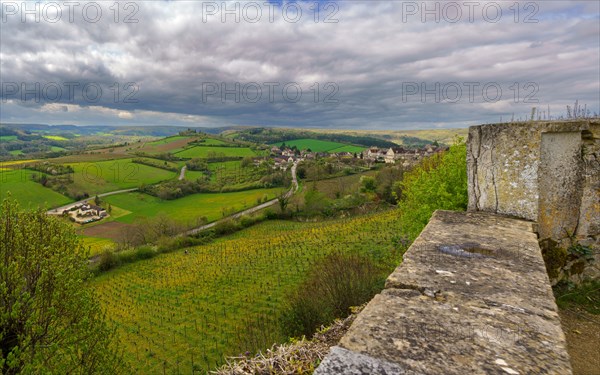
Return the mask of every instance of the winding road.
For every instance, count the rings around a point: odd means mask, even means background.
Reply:
[[[278,198],[277,198],[261,204],[237,213],[231,215],[227,217],[211,223],[189,230],[179,235],[180,236],[194,235],[204,230],[211,228],[224,221],[241,217],[241,216],[251,214],[263,209],[274,205],[278,203]],[[292,186],[289,191],[285,194],[285,198],[288,198],[292,195],[297,191],[299,187],[297,179],[296,171],[297,163],[294,163],[291,169],[292,179]]]
[[[220,223],[226,220],[239,218],[240,216],[251,214],[263,209],[274,205],[278,203],[278,198],[277,198],[234,214],[214,222],[189,230],[179,235],[179,236],[188,235],[194,235],[204,230],[211,228]],[[296,162],[291,166],[292,186],[289,191],[285,194],[285,198],[289,198],[297,191],[299,187],[296,174],[297,162]],[[94,198],[86,198],[86,199],[75,202],[47,211],[47,215],[60,215],[63,211],[71,208],[76,205],[84,203]],[[112,195],[131,192],[139,190],[138,188],[134,188],[130,189],[126,189],[99,194],[96,196],[100,197],[104,197]],[[179,180],[182,180],[185,176],[186,167],[184,166],[181,170]]]
[[[186,171],[187,171],[187,166],[184,165],[181,169],[180,174],[178,179],[179,181],[184,180]]]

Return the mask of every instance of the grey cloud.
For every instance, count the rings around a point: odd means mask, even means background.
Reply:
[[[499,23],[484,22],[478,14],[478,22],[420,22],[417,17],[402,23],[402,2],[353,2],[340,2],[337,24],[314,23],[305,3],[305,17],[297,24],[286,23],[278,13],[275,22],[241,23],[215,21],[203,22],[199,2],[139,2],[138,24],[115,23],[107,4],[100,23],[91,24],[79,18],[73,23],[22,23],[13,19],[2,24],[2,82],[57,82],[100,83],[103,88],[103,97],[95,104],[78,98],[72,103],[85,107],[95,106],[140,113],[146,111],[169,114],[156,121],[181,121],[187,115],[205,116],[215,123],[258,125],[385,128],[454,126],[505,119],[514,114],[526,115],[532,106],[550,104],[556,114],[577,99],[598,111],[599,104],[599,3],[539,2],[538,24],[514,23],[508,10]],[[479,93],[472,104],[465,96],[457,103],[437,103],[429,97],[424,104],[416,94],[404,101],[402,86],[404,82],[424,83],[433,88],[435,83],[496,82],[503,87],[502,99],[493,107]],[[280,83],[297,82],[303,86],[303,99],[297,103],[286,101],[279,92],[273,101],[233,102],[230,95],[223,102],[218,94],[203,104],[202,89],[206,82],[233,84],[276,82]],[[6,106],[0,120],[19,122],[19,113],[15,108],[27,108],[23,121],[39,116],[36,122],[81,121],[80,112],[35,112],[42,104],[27,101]],[[315,104],[309,87],[315,82],[333,82],[339,87],[338,104],[322,103],[323,93]],[[513,103],[510,87],[515,82],[523,86],[529,82],[537,83],[539,103]],[[122,97],[124,84],[135,82],[138,86],[137,103],[115,102],[110,86],[117,82]],[[118,124],[150,119],[144,115],[128,121],[109,111],[85,118]]]

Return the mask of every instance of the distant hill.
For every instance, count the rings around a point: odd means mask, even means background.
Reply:
[[[357,135],[345,133],[344,131],[327,133],[308,130],[291,129],[281,128],[251,128],[232,132],[227,132],[227,137],[234,139],[258,143],[275,144],[300,139],[311,139],[334,142],[359,146],[368,147],[373,146],[386,148],[399,146],[391,141],[380,138],[357,134]]]
[[[0,129],[27,132],[55,134],[71,133],[81,135],[109,134],[129,136],[143,136],[164,137],[173,135],[189,128],[190,129],[212,134],[219,134],[227,130],[236,129],[236,127],[216,127],[212,128],[198,127],[168,126],[154,126],[150,125],[130,126],[88,125],[90,126],[64,125],[28,124],[0,123]]]
[[[436,141],[441,144],[451,145],[455,136],[467,137],[468,132],[468,128],[459,128],[457,129],[435,129],[413,130],[348,130],[316,129],[313,131],[320,133],[338,133],[356,136],[364,136],[382,139],[402,145],[406,147],[419,147],[426,144],[430,144]]]

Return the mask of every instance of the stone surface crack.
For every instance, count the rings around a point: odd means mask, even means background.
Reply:
[[[418,286],[413,284],[401,283],[396,283],[390,286],[386,286],[384,290],[410,290],[415,291],[419,293],[424,296],[434,299],[442,292],[438,289],[434,289]]]
[[[498,189],[496,181],[495,170],[496,162],[494,158],[495,143],[494,138],[495,137],[491,137],[491,144],[490,153],[491,167],[492,183],[494,187],[495,203],[495,208],[494,213],[498,213],[499,202],[498,201]]]

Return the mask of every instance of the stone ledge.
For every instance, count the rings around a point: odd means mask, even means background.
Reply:
[[[538,244],[530,222],[502,217],[487,213],[465,213],[437,211],[419,237],[406,253],[403,264],[388,278],[385,290],[374,298],[359,315],[349,330],[315,373],[319,375],[330,374],[572,374],[564,336]]]
[[[328,356],[324,359],[316,373],[339,374],[352,375],[373,374],[392,375],[397,374],[418,375],[411,371],[406,371],[396,364],[374,358],[366,355],[353,352],[335,345],[331,350]]]

